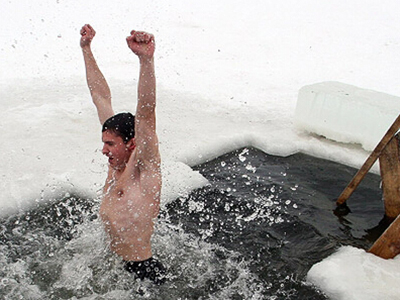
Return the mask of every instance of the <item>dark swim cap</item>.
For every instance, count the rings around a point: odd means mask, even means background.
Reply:
[[[126,143],[135,136],[135,116],[130,113],[120,113],[111,117],[105,121],[102,128],[102,132],[108,130],[115,133],[116,135],[121,137],[123,139],[124,143]]]

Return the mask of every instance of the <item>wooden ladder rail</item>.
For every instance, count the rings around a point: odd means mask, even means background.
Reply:
[[[368,251],[368,252],[378,256],[385,259],[390,259],[396,257],[400,252],[400,241],[399,237],[400,227],[400,214],[384,232],[375,242],[372,247]]]
[[[337,206],[344,205],[347,200],[352,194],[366,175],[370,169],[379,157],[387,145],[398,131],[400,127],[400,115],[399,115],[388,130],[384,136],[367,159],[363,165],[356,174],[351,181],[343,191],[339,197],[336,202]]]

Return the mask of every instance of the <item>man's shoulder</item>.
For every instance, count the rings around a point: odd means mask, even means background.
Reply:
[[[159,172],[161,168],[161,158],[159,153],[158,151],[156,155],[149,157],[138,155],[136,151],[134,151],[131,155],[128,162],[126,166],[126,169],[132,174],[134,174],[139,175],[140,173],[147,172]]]

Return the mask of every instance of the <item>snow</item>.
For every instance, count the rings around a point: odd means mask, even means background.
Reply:
[[[362,165],[382,130],[374,131],[370,124],[384,129],[398,113],[398,105],[395,100],[392,112],[381,114],[384,108],[381,97],[369,97],[378,93],[400,96],[400,55],[400,23],[398,17],[400,2],[392,0],[340,0],[336,1],[304,0],[271,1],[255,0],[245,2],[237,0],[169,1],[83,1],[72,0],[14,1],[0,0],[2,9],[0,45],[0,127],[2,142],[0,214],[5,215],[74,191],[95,197],[105,181],[106,160],[101,155],[100,126],[86,86],[83,61],[79,44],[79,29],[88,22],[98,31],[93,44],[94,54],[111,87],[116,112],[135,108],[138,61],[126,46],[125,38],[132,29],[145,30],[156,34],[156,64],[158,95],[157,118],[164,177],[163,204],[207,183],[205,179],[189,167],[243,146],[255,146],[270,154],[286,156],[300,151],[312,155],[357,167]],[[373,269],[399,277],[397,271],[360,250],[350,249],[322,262],[319,270],[309,276],[312,282],[338,299],[368,299],[371,288],[376,288],[384,299],[392,299],[392,291],[399,285],[394,281],[388,281],[389,288],[368,277]],[[344,123],[350,112],[338,114],[337,107],[351,103],[338,99],[333,93],[312,107],[334,105],[328,126],[313,118],[314,112],[303,108],[295,114],[299,89],[304,93],[309,85],[323,82],[339,82],[376,92],[367,92],[350,97],[357,111],[357,128],[350,137]],[[339,290],[331,261],[346,268],[347,283],[355,289]],[[359,277],[358,263],[350,261],[353,256],[371,267],[362,269],[365,277]],[[293,124],[306,114],[310,113],[308,128]]]
[[[400,256],[393,259],[385,260],[378,257],[363,250],[348,246],[341,248],[334,254],[327,258],[323,261],[314,265],[309,272],[307,276],[308,281],[315,284],[321,288],[330,299],[334,300],[338,299],[355,300],[361,299],[366,300],[383,299],[392,300],[399,299],[398,287],[400,283],[398,266],[400,262]]]

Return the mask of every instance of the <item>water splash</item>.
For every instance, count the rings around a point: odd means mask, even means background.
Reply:
[[[251,272],[249,265],[238,253],[226,249],[216,244],[208,243],[201,238],[185,232],[181,226],[173,225],[166,219],[160,219],[153,240],[154,253],[169,269],[168,283],[156,288],[151,282],[140,282],[123,270],[121,260],[108,250],[107,241],[101,223],[96,217],[99,203],[71,196],[54,202],[48,207],[2,220],[1,227],[0,260],[1,266],[0,297],[6,299],[128,299],[136,298],[151,299],[222,299],[238,297],[242,299],[262,299],[261,292],[263,285],[256,275]]]

